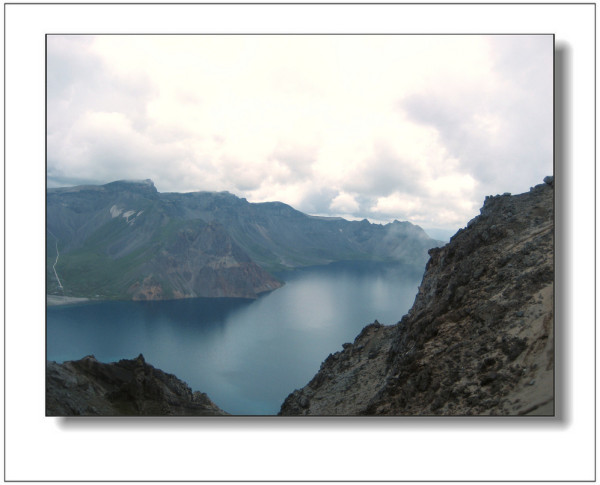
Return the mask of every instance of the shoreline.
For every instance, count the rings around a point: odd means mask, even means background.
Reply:
[[[46,302],[47,306],[55,306],[87,302],[92,300],[90,298],[80,297],[75,297],[55,295],[46,295]]]

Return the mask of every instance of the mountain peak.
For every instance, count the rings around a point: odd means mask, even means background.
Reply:
[[[150,179],[121,179],[123,180],[118,180],[104,185],[107,185],[118,184],[125,185],[123,184],[138,186],[148,187],[152,188],[156,190],[154,182]]]
[[[108,183],[102,186],[106,189],[117,189],[121,190],[123,189],[132,190],[138,192],[148,193],[155,194],[159,194],[155,186],[153,181],[150,179],[145,179],[143,180],[120,180]]]

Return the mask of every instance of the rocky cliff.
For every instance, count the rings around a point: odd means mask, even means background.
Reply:
[[[159,193],[151,180],[141,181],[119,181],[104,185],[49,189],[47,193],[47,253],[46,270],[48,294],[54,295],[103,299],[137,299],[151,300],[196,297],[232,297],[255,298],[259,294],[279,288],[283,284],[272,273],[279,271],[346,260],[393,261],[424,267],[428,249],[437,245],[422,229],[407,222],[399,222],[383,225],[333,218],[312,217],[279,202],[254,204],[225,192]]]
[[[204,393],[194,392],[183,382],[174,376],[157,369],[146,363],[141,353],[136,359],[107,364],[98,362],[92,355],[77,361],[69,361],[62,364],[48,361],[46,373],[46,416],[98,415],[107,416],[136,415],[151,416],[174,415],[223,415],[227,414],[215,405]]]
[[[343,350],[329,356],[307,386],[290,394],[283,404],[280,415],[520,415],[533,414],[552,415],[554,411],[554,244],[553,177],[547,177],[544,182],[524,194],[513,196],[509,194],[486,198],[480,214],[454,236],[446,246],[429,250],[430,259],[413,306],[397,325],[383,326],[376,322],[364,328],[354,342],[343,344]]]

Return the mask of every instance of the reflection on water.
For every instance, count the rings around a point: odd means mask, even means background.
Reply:
[[[192,389],[206,392],[215,403],[231,414],[276,414],[286,396],[296,388],[304,386],[312,377],[328,354],[340,350],[343,343],[353,341],[363,327],[376,319],[383,324],[395,324],[411,306],[422,274],[411,267],[370,263],[346,263],[305,269],[282,275],[286,282],[285,286],[256,300],[225,298],[213,299],[203,298],[156,302],[102,302],[63,307],[49,307],[47,313],[47,358],[58,362],[77,359],[92,353],[100,361],[109,362],[144,354],[147,362],[186,381]]]

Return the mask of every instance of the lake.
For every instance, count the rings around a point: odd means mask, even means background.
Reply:
[[[47,308],[47,359],[59,362],[79,359],[92,353],[100,362],[113,362],[124,358],[131,359],[142,353],[148,363],[183,380],[195,391],[205,392],[220,407],[231,414],[252,415],[276,414],[287,395],[295,389],[305,386],[319,369],[321,363],[329,354],[341,350],[344,342],[352,342],[364,326],[376,320],[383,324],[395,324],[412,306],[423,272],[408,265],[376,263],[352,262],[303,269],[279,275],[286,283],[283,287],[254,300],[234,298],[199,298],[179,300],[140,302],[106,301]]]

